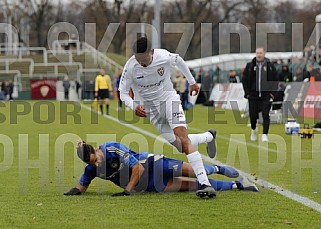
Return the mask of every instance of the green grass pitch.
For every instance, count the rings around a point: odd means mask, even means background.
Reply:
[[[193,192],[165,194],[146,193],[116,198],[110,195],[121,190],[109,182],[96,179],[85,194],[80,196],[64,196],[63,192],[67,191],[77,183],[84,165],[75,155],[75,141],[81,137],[95,144],[110,140],[120,141],[139,151],[147,150],[184,160],[185,156],[180,154],[170,146],[132,129],[122,124],[126,122],[156,135],[156,129],[145,119],[136,119],[129,110],[117,113],[115,100],[111,102],[111,116],[123,121],[119,123],[91,112],[83,107],[91,104],[78,105],[78,103],[22,101],[4,102],[0,104],[0,120],[1,126],[0,143],[0,228],[7,228],[321,228],[321,213],[276,193],[269,189],[261,187],[258,193],[235,191],[219,192],[216,199],[198,199]],[[252,143],[249,139],[250,129],[245,121],[239,118],[240,114],[198,105],[186,113],[190,133],[216,128],[218,132],[217,142],[218,146],[217,160],[224,163],[229,163],[236,168],[306,197],[321,204],[320,169],[321,164],[317,164],[321,152],[320,137],[317,133],[313,139],[301,139],[297,136],[284,135],[284,124],[274,124],[270,126],[271,141],[266,145],[259,142]],[[206,154],[205,144],[198,148],[201,153]],[[314,120],[303,120],[311,124]],[[210,176],[214,178],[222,178],[219,176]],[[259,126],[260,133],[263,126]]]

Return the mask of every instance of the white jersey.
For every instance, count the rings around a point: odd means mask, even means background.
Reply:
[[[153,58],[151,64],[146,67],[141,66],[133,56],[127,61],[122,74],[119,89],[121,95],[128,94],[131,88],[134,93],[134,100],[140,102],[140,103],[148,101],[157,104],[162,101],[166,101],[170,98],[177,97],[171,79],[171,66],[177,66],[186,77],[190,84],[194,84],[195,80],[189,70],[182,58],[178,54],[174,54],[162,49],[154,49]],[[126,96],[125,100],[123,95],[122,97],[125,104],[133,109],[135,109],[133,101]]]

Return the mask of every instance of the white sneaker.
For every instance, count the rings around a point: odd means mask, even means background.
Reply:
[[[248,178],[242,177],[238,180],[234,182],[236,183],[238,189],[240,190],[249,191],[258,192],[259,190],[254,183],[251,182]]]
[[[269,141],[267,136],[268,135],[264,134],[262,136],[262,142],[268,142]]]
[[[251,141],[256,141],[257,139],[257,129],[253,130],[252,129],[251,136],[250,137]]]

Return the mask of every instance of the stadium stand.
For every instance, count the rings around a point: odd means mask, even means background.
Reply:
[[[229,82],[228,71],[235,71],[238,76],[242,76],[242,71],[248,61],[249,61],[256,55],[253,53],[242,53],[240,54],[225,54],[186,61],[188,66],[193,69],[197,72],[201,67],[206,71],[211,70],[213,73],[216,68],[220,68],[220,73],[218,77],[213,82],[220,83],[224,83]],[[276,62],[276,67],[278,71],[280,70],[283,62],[287,62],[292,59],[296,60],[296,62],[289,62],[288,65],[291,72],[296,73],[299,68],[305,69],[307,62],[303,60],[303,52],[267,52],[266,57]]]
[[[15,44],[7,45],[3,43],[0,44],[0,69],[1,81],[5,81],[10,79],[14,80],[14,84],[16,85],[16,89],[19,93],[19,98],[22,99],[29,98],[28,94],[30,94],[30,79],[41,78],[56,78],[61,79],[67,74],[70,80],[80,82],[84,85],[85,81],[94,80],[99,68],[104,68],[109,75],[113,76],[115,72],[119,72],[122,67],[114,61],[85,42],[81,42],[74,40],[53,41],[52,50],[48,50],[43,47],[24,47],[23,44]]]

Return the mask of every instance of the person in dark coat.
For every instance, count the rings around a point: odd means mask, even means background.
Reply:
[[[252,131],[251,136],[252,141],[257,141],[257,131],[256,126],[259,112],[262,111],[263,121],[263,129],[262,142],[268,142],[268,138],[267,136],[269,129],[270,122],[270,118],[269,114],[274,97],[274,93],[278,90],[278,82],[277,73],[274,64],[267,58],[265,58],[265,52],[264,48],[260,47],[256,49],[256,57],[251,60],[246,66],[243,73],[242,81],[244,92],[244,97],[249,100],[249,112]]]
[[[291,82],[293,81],[293,77],[291,72],[289,70],[288,65],[284,65],[283,64],[282,69],[279,74],[278,76],[279,80],[279,81],[286,82]]]
[[[63,81],[64,95],[65,100],[69,100],[69,96],[70,82],[68,76],[65,76]]]

